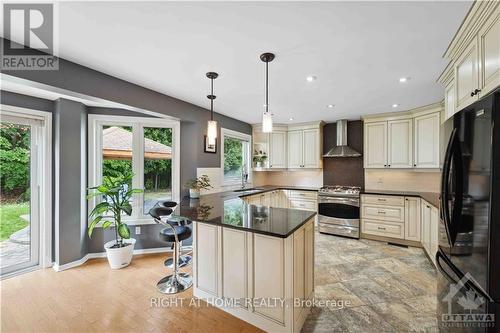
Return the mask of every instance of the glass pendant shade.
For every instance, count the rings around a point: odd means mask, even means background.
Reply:
[[[211,120],[209,120],[207,124],[207,134],[208,144],[211,145],[215,145],[217,136],[217,121]]]
[[[265,112],[263,113],[262,122],[262,131],[265,133],[269,133],[273,131],[273,123],[272,116],[269,112]]]

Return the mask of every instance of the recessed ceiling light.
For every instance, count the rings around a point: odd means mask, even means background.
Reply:
[[[312,82],[316,80],[317,78],[316,76],[312,75],[310,76],[309,76],[305,79],[309,82]]]
[[[332,108],[336,105],[330,104],[328,104],[327,106],[328,108]]]
[[[410,80],[410,77],[401,77],[399,80],[400,83],[404,83]]]
[[[292,121],[295,119],[292,117],[290,117],[289,120]]]
[[[399,104],[393,104],[392,107],[395,108],[399,106]]]

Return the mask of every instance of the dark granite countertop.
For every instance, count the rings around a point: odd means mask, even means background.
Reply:
[[[374,194],[385,195],[404,196],[408,196],[419,197],[425,200],[437,208],[439,208],[440,193],[434,192],[427,192],[405,191],[382,190],[381,190],[364,190],[361,194]]]
[[[188,197],[184,197],[173,213],[174,216],[180,216],[193,221],[215,225],[246,231],[254,232],[277,237],[286,238],[311,218],[316,215],[316,212],[302,210],[261,206],[246,203],[242,198],[245,196],[259,194],[279,189],[288,189],[317,191],[317,188],[278,186],[260,186],[258,191],[254,191],[250,193],[229,191],[211,194],[203,195],[198,199],[192,199]]]

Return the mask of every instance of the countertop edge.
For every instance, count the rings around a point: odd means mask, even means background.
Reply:
[[[294,233],[306,223],[310,220],[317,215],[317,212],[310,211],[310,216],[304,219],[304,221],[291,230],[286,234],[277,234],[269,232],[263,230],[259,230],[251,229],[239,226],[210,221],[203,221],[191,220],[194,222],[206,224],[214,226],[219,226],[223,228],[228,228],[232,229],[246,232],[262,234],[268,236],[286,239]]]

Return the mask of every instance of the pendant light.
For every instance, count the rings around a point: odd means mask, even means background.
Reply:
[[[209,100],[210,98],[210,107],[211,115],[210,119],[207,124],[207,136],[208,144],[210,145],[214,145],[216,144],[217,132],[217,123],[214,119],[213,102],[216,97],[213,93],[213,80],[217,78],[218,74],[214,72],[209,72],[205,74],[211,81],[211,94],[206,96]]]
[[[269,90],[268,86],[269,82],[268,77],[268,65],[275,57],[276,56],[272,53],[265,53],[260,56],[261,60],[266,63],[266,93],[265,110],[262,117],[262,131],[265,133],[269,133],[273,131],[273,123],[272,116],[269,112],[269,103],[268,96]]]

